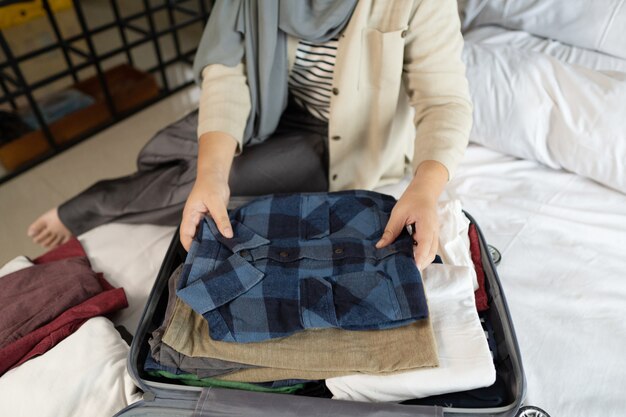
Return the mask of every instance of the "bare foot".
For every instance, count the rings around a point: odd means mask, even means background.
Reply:
[[[34,222],[29,227],[27,231],[27,235],[32,238],[35,243],[46,248],[53,248],[62,244],[69,240],[72,235],[59,218],[57,208],[53,208],[42,215]]]

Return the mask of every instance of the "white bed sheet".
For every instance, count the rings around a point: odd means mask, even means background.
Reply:
[[[626,195],[574,174],[550,169],[535,162],[517,159],[470,144],[464,161],[448,187],[443,199],[459,199],[467,211],[475,217],[488,242],[500,250],[503,258],[498,270],[511,311],[521,350],[528,386],[526,403],[542,407],[554,416],[583,417],[622,417],[626,408],[626,319]],[[129,313],[120,315],[119,322],[134,330],[174,228],[114,224],[99,228],[80,237],[97,269],[105,271],[109,280],[128,289],[131,305]],[[405,181],[395,186],[385,187],[380,191],[399,196],[406,185]]]
[[[517,159],[474,145],[469,148],[464,162],[455,179],[448,186],[447,197],[461,200],[465,209],[475,217],[488,242],[500,250],[503,258],[498,270],[510,308],[520,346],[528,384],[527,403],[542,407],[554,416],[585,417],[600,416],[604,417],[623,416],[626,409],[626,302],[626,195],[574,174],[553,170],[536,163]]]
[[[526,403],[542,407],[553,416],[584,417],[622,417],[626,412],[626,248],[626,195],[610,189],[578,175],[551,169],[534,162],[518,159],[471,144],[455,177],[448,186],[443,199],[460,199],[465,210],[475,217],[488,242],[500,250],[502,258],[498,271],[510,309],[521,350],[527,381]],[[395,186],[385,187],[382,191],[399,196],[406,185],[405,181]]]
[[[127,296],[129,307],[116,313],[113,318],[116,325],[123,325],[130,333],[134,334],[158,272],[175,230],[174,227],[147,225],[134,225],[114,223],[101,226],[84,234],[79,237],[95,271],[103,272],[108,282],[115,287],[123,287]]]
[[[626,319],[626,196],[575,174],[550,169],[533,162],[516,159],[472,144],[456,176],[449,185],[444,199],[460,199],[466,210],[476,218],[488,241],[502,252],[502,262],[498,269],[510,308],[520,345],[528,384],[527,403],[542,407],[554,416],[583,417],[622,417],[626,408]],[[126,288],[131,307],[114,319],[133,333],[175,228],[113,224],[100,227],[80,237],[96,270],[103,271],[112,284]],[[399,197],[406,182],[380,190]],[[33,394],[26,386],[24,393],[26,400]]]

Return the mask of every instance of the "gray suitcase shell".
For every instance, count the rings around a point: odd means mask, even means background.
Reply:
[[[204,388],[188,386],[150,376],[143,371],[143,364],[149,349],[148,340],[152,331],[161,324],[167,302],[167,281],[174,269],[185,260],[186,253],[180,244],[178,233],[174,236],[163,262],[131,345],[127,366],[130,374],[144,393],[143,400],[133,404],[118,413],[116,417],[162,416],[199,417],[235,416],[276,417],[283,416],[314,417],[344,416],[373,417],[391,416],[396,417],[429,417],[433,416],[464,417],[512,417],[516,415],[525,396],[526,384],[518,345],[505,297],[488,247],[482,233],[472,217],[465,213],[471,223],[475,224],[478,231],[490,307],[488,315],[493,327],[499,361],[496,365],[497,372],[506,381],[509,403],[504,407],[475,409],[381,403],[368,403],[269,393],[261,393],[218,388]]]

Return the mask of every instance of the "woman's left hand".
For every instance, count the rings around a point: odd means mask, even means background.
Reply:
[[[381,248],[393,243],[405,227],[412,225],[413,238],[416,243],[414,250],[414,256],[418,269],[422,270],[434,260],[438,249],[439,239],[439,222],[437,210],[437,201],[445,186],[448,176],[447,169],[440,163],[428,160],[420,164],[412,181],[394,207],[382,236],[375,246]]]
[[[381,248],[386,246],[393,242],[400,234],[406,226],[412,225],[414,241],[418,243],[414,250],[414,256],[418,269],[422,270],[434,260],[438,248],[439,230],[439,226],[436,201],[428,196],[424,196],[417,190],[407,189],[392,210],[390,218],[386,226],[383,234],[376,247]]]

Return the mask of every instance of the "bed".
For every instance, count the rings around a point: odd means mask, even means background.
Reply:
[[[626,407],[626,320],[626,190],[622,189],[626,157],[619,133],[607,139],[609,160],[604,163],[607,154],[589,156],[592,164],[561,160],[550,141],[576,141],[581,131],[553,130],[554,118],[538,141],[524,144],[524,135],[488,128],[479,120],[472,134],[473,141],[456,176],[449,184],[442,200],[459,199],[466,211],[475,217],[489,243],[500,251],[502,258],[498,270],[508,301],[520,346],[527,382],[526,404],[539,406],[554,416],[582,417],[599,416],[622,416]],[[161,226],[109,224],[90,231],[80,238],[96,270],[103,271],[111,284],[126,288],[130,306],[112,318],[113,323],[134,331],[174,229]],[[584,45],[579,47],[542,38],[523,25],[506,29],[488,20],[497,17],[497,7],[480,21],[486,2],[467,0],[464,21],[469,52],[472,45],[486,45],[489,53],[496,54],[499,47],[541,54],[587,73],[608,71],[614,81],[626,73],[626,57],[615,56],[612,43],[604,53]],[[0,415],[44,415],[65,415],[62,408],[53,408],[60,402],[81,404],[90,393],[77,390],[60,395],[50,390],[49,379],[33,384],[33,377],[54,368],[44,355],[0,377]],[[139,398],[121,364],[125,350],[119,343],[115,354],[105,366],[118,376],[106,382],[111,388],[108,398],[109,410],[119,409]],[[399,197],[405,185],[404,181],[379,190]],[[622,17],[626,9],[623,2],[601,1],[616,6],[611,11]],[[507,145],[506,139],[495,136],[511,133],[518,142]],[[38,391],[36,404],[24,405]],[[509,10],[508,18],[514,20],[515,10]],[[618,91],[626,82],[615,81]],[[568,102],[572,108],[584,104]],[[564,40],[578,42],[575,36]],[[626,106],[626,94],[620,97]],[[532,111],[523,120],[534,117]],[[608,111],[621,111],[613,106]],[[119,335],[109,332],[111,339]]]
[[[499,273],[509,303],[521,350],[527,381],[526,403],[541,407],[554,416],[586,417],[595,416],[622,416],[626,401],[623,394],[626,390],[626,356],[622,351],[626,343],[626,323],[623,318],[626,311],[626,195],[574,174],[548,168],[537,163],[518,159],[471,144],[456,178],[451,182],[444,198],[460,199],[465,209],[476,218],[489,242],[502,253]],[[114,317],[114,322],[134,330],[174,230],[160,226],[109,224],[89,232],[80,238],[97,270],[102,270],[111,283],[126,288],[130,307]],[[1,387],[25,379],[14,372],[0,378],[0,410],[9,400]],[[397,194],[403,189],[401,184],[381,191]],[[32,395],[33,384],[20,390],[22,396]],[[120,235],[131,237],[123,246],[119,242]],[[126,404],[118,395],[115,399],[121,405]]]

